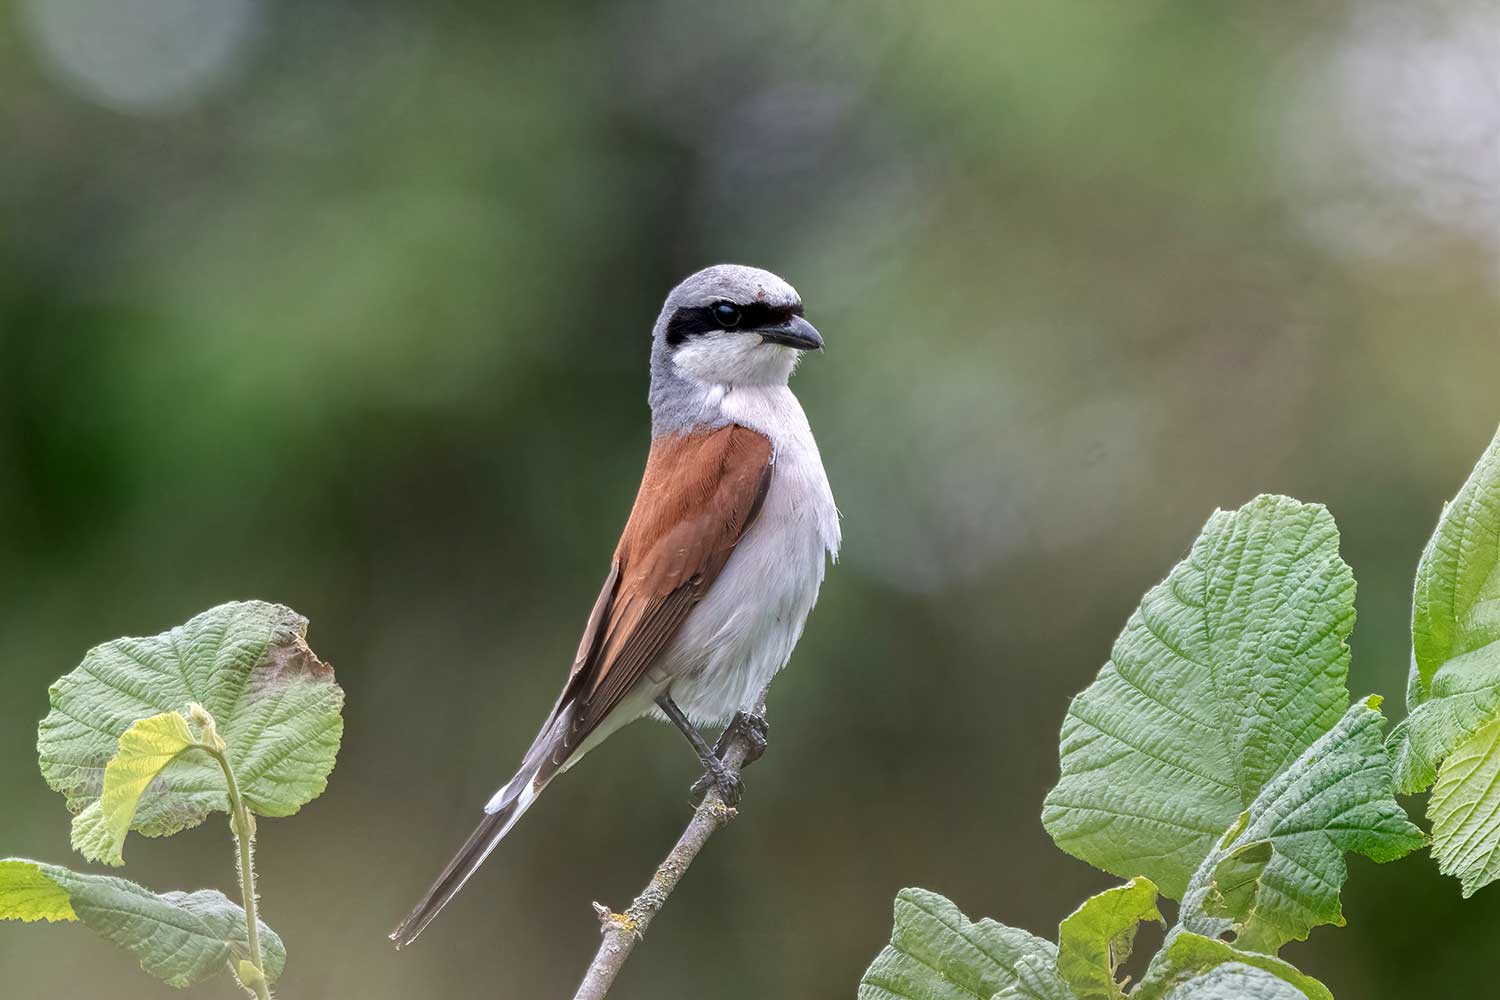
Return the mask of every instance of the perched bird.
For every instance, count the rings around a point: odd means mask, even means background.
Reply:
[[[391,937],[398,947],[412,943],[469,879],[551,781],[618,729],[645,714],[672,721],[689,740],[707,772],[697,788],[712,783],[731,805],[741,791],[696,726],[727,721],[763,751],[765,722],[747,713],[760,691],[789,659],[817,597],[825,572],[825,555],[836,559],[840,540],[838,515],[810,424],[787,384],[803,353],[823,348],[822,336],[803,316],[803,304],[792,286],[768,271],[722,264],[693,274],[671,291],[654,326],[650,365],[651,446],[637,496],[560,696],[513,777],[490,798],[478,827]]]

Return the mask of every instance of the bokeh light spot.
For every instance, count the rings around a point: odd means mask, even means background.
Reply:
[[[40,60],[55,79],[82,96],[116,110],[133,113],[158,113],[182,110],[201,101],[235,73],[256,34],[260,11],[257,0],[24,0],[22,20]]]

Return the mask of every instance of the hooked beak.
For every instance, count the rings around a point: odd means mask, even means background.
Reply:
[[[824,346],[824,340],[814,326],[802,317],[794,315],[784,322],[773,326],[761,327],[755,331],[761,335],[763,343],[771,343],[791,347],[799,351],[822,350]]]

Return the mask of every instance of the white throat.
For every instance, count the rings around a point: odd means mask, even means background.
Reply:
[[[756,334],[733,330],[724,330],[695,337],[677,347],[672,356],[672,363],[677,373],[687,381],[704,385],[743,386],[786,385],[800,358],[800,351],[784,346],[764,343]]]

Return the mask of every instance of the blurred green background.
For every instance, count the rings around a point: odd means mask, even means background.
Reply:
[[[1500,18],[1490,4],[1133,2],[728,4],[680,0],[531,4],[180,0],[23,0],[0,9],[0,854],[69,862],[66,811],[38,775],[33,746],[49,683],[103,639],[156,632],[224,599],[264,596],[297,607],[349,694],[345,744],[328,792],[294,819],[261,824],[263,914],[290,945],[285,998],[569,996],[598,941],[591,900],[625,905],[685,823],[694,763],[675,732],[641,723],[559,782],[420,944],[398,956],[383,938],[462,838],[551,705],[631,500],[647,445],[646,338],[663,294],[688,271],[726,259],[787,275],[830,345],[796,377],[844,515],[845,553],[770,704],[771,752],[749,775],[742,819],[714,840],[627,969],[618,997],[846,997],[888,934],[893,893],[914,883],[947,893],[966,910],[1044,933],[1108,878],[1056,851],[1037,821],[1068,699],[1094,676],[1139,595],[1181,556],[1210,512],[1271,490],[1330,505],[1361,587],[1351,686],[1402,714],[1411,578],[1422,543],[1500,420]],[[1356,858],[1344,898],[1349,922],[1285,953],[1347,998],[1490,994],[1500,889],[1466,902],[1421,854],[1382,869]],[[0,926],[5,997],[163,997],[132,960],[79,927]],[[128,875],[155,888],[233,887],[230,837],[216,822],[177,839],[133,842]]]

